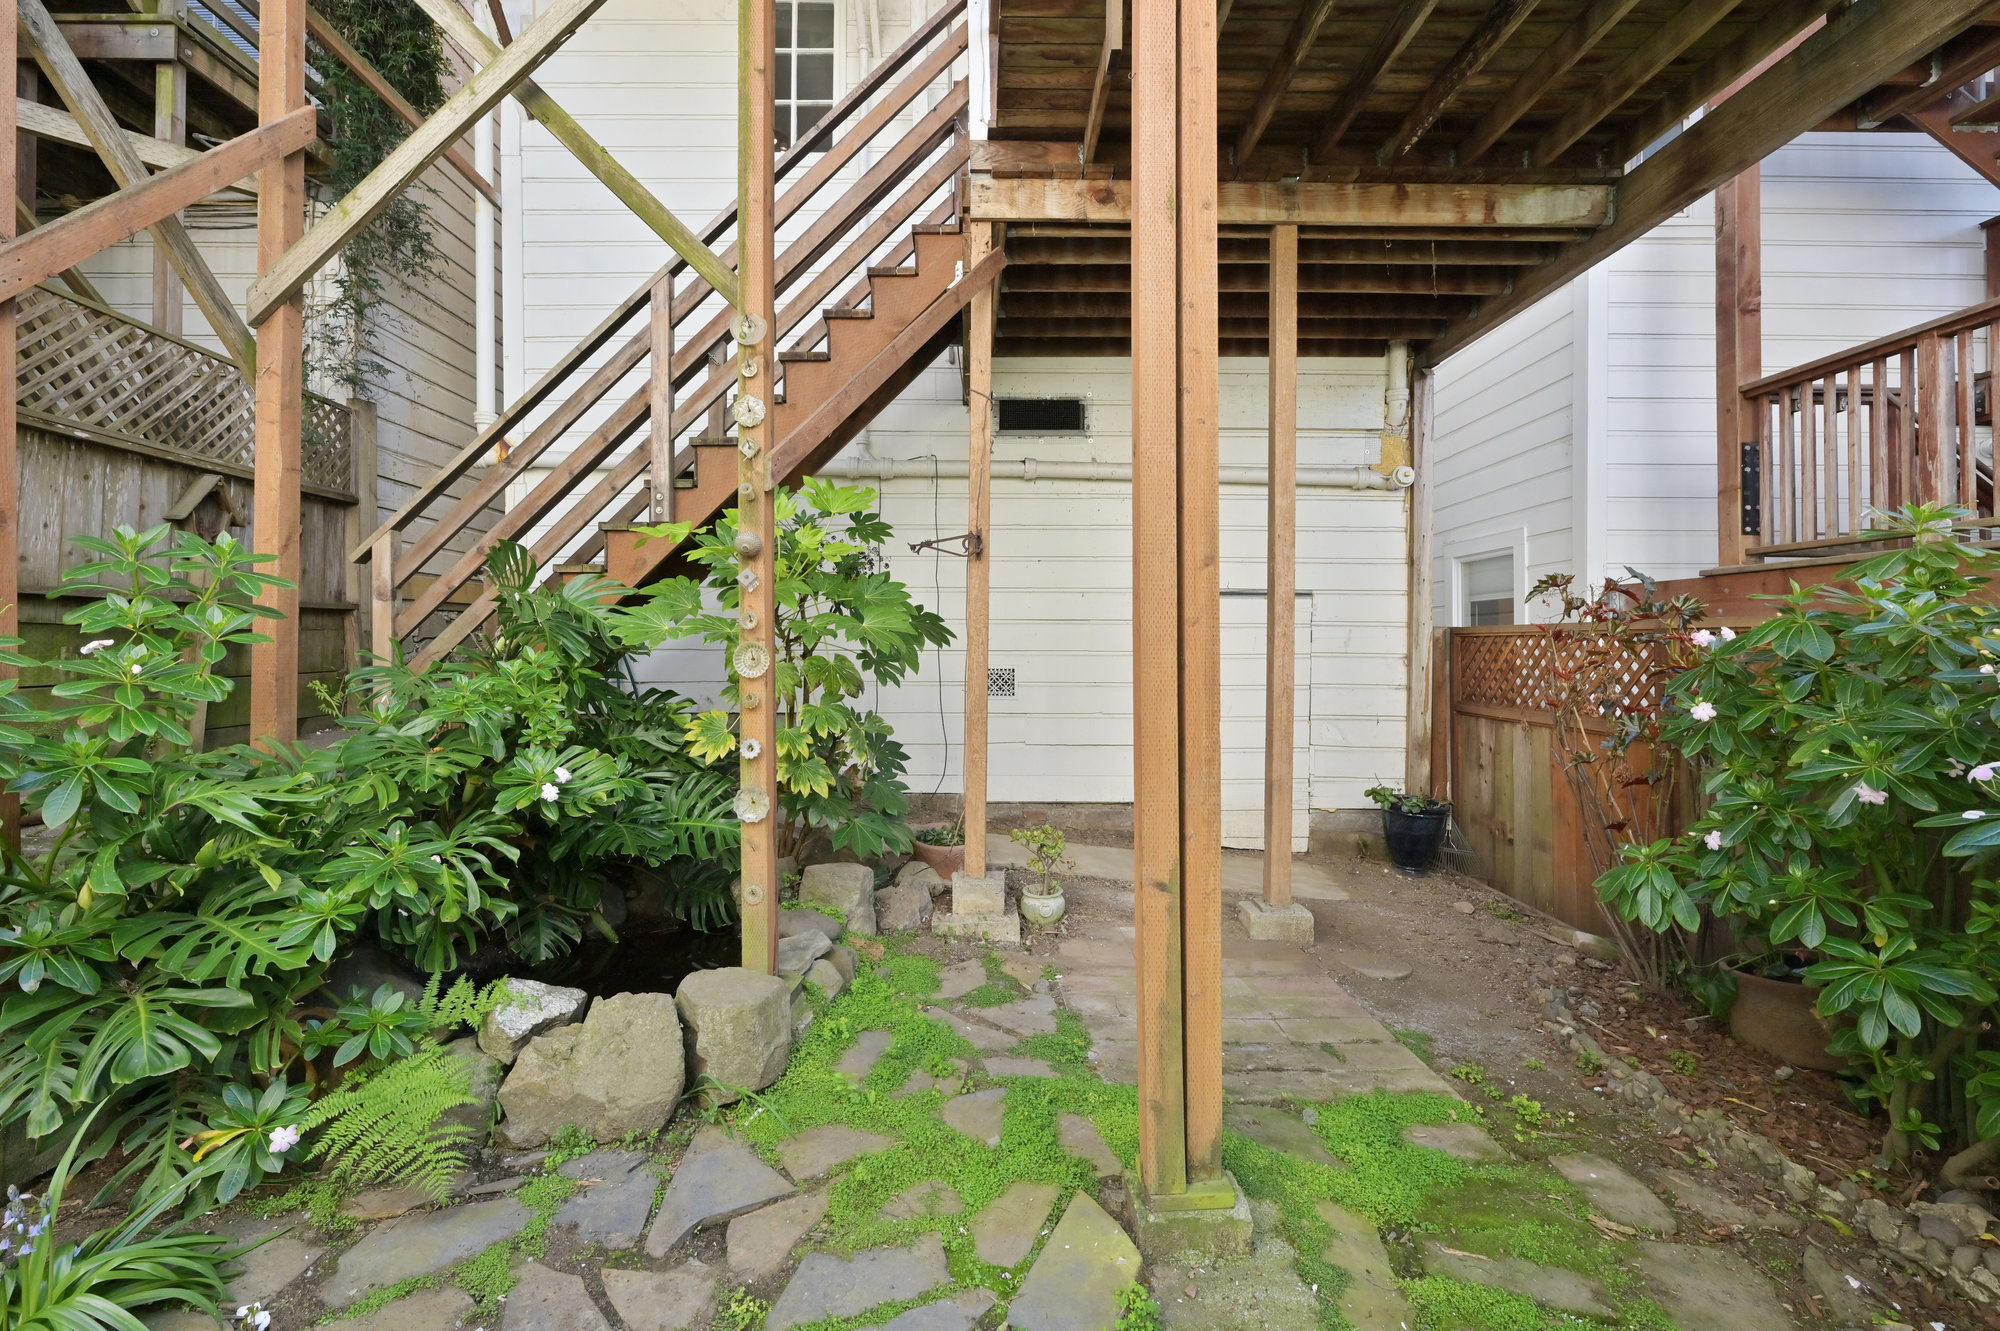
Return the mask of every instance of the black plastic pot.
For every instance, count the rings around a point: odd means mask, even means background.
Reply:
[[[1448,807],[1417,814],[1404,813],[1393,809],[1383,808],[1384,835],[1390,857],[1399,868],[1415,872],[1427,871],[1435,862],[1446,833],[1450,812]]]

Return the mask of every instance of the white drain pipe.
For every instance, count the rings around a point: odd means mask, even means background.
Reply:
[[[967,461],[959,459],[840,457],[820,470],[818,474],[848,481],[886,481],[892,479],[967,479],[969,470]],[[1029,458],[1014,460],[995,459],[990,468],[995,479],[1131,482],[1132,470],[1130,463],[1048,461]],[[1399,491],[1414,483],[1414,471],[1408,467],[1397,468],[1391,477],[1364,466],[1331,466],[1298,469],[1296,483],[1301,490]],[[1269,478],[1266,467],[1227,466],[1219,468],[1222,485],[1265,487]]]

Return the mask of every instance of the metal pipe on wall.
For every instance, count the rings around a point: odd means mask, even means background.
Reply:
[[[850,481],[905,479],[967,479],[970,470],[965,460],[917,458],[871,459],[843,457],[820,469],[818,474]],[[992,461],[991,474],[996,479],[1131,482],[1133,469],[1129,463],[1048,461],[1029,458]],[[1297,471],[1297,487],[1303,490],[1402,491],[1415,481],[1414,471],[1405,466],[1386,476],[1364,465],[1302,468]],[[1220,467],[1220,480],[1223,485],[1264,487],[1268,480],[1267,468],[1250,466]]]

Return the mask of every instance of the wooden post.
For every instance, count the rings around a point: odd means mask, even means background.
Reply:
[[[389,663],[395,660],[396,636],[394,626],[397,609],[397,582],[395,567],[399,534],[389,530],[379,537],[372,548],[370,559],[370,583],[371,620],[369,631],[370,650],[380,663]]]
[[[1718,564],[1728,566],[1744,562],[1742,466],[1744,443],[1752,440],[1753,407],[1744,400],[1740,386],[1761,376],[1761,168],[1753,166],[1715,189],[1717,489]],[[1758,538],[1758,544],[1769,544],[1773,539],[1767,532]]]
[[[250,730],[253,741],[293,742],[296,738],[299,700],[300,457],[303,409],[303,300],[296,295],[280,304],[256,332],[254,545],[258,551],[278,556],[264,571],[287,579],[292,586],[264,589],[258,600],[283,616],[259,626],[269,641],[252,645]],[[260,17],[259,123],[270,125],[305,104],[305,0],[265,0]],[[260,172],[258,206],[258,263],[261,272],[276,264],[304,233],[305,153],[299,150]]]
[[[376,405],[360,398],[348,399],[351,487],[358,500],[348,513],[346,548],[352,551],[380,522]],[[346,571],[346,599],[356,606],[351,617],[347,669],[352,670],[363,664],[362,652],[372,650],[377,616],[371,583],[372,569],[365,573],[358,562],[349,562]]]
[[[776,710],[774,642],[776,532],[773,501],[774,379],[778,371],[774,297],[775,170],[772,80],[775,57],[775,0],[739,0],[739,97],[738,390],[735,409],[739,443],[739,641],[733,656],[740,692],[740,773],[742,958],[746,969],[775,974],[779,891],[776,833],[780,816],[776,764]]]
[[[649,361],[649,429],[651,518],[654,523],[672,522],[675,510],[672,358],[674,345],[673,316],[673,276],[665,271],[653,287],[649,300],[650,334]]]
[[[1405,789],[1413,793],[1433,791],[1443,778],[1437,771],[1434,749],[1436,714],[1433,698],[1436,674],[1441,668],[1434,621],[1433,550],[1433,512],[1428,461],[1433,403],[1434,371],[1420,369],[1414,376],[1409,415],[1409,457],[1416,476],[1409,491],[1409,544],[1407,649],[1410,657]]]
[[[988,686],[990,583],[989,542],[993,412],[992,399],[992,361],[996,299],[993,284],[988,283],[973,296],[968,313],[967,350],[969,434],[968,439],[968,514],[971,537],[966,577],[965,684],[962,751],[964,851],[964,873],[971,877],[985,877],[988,744]],[[993,225],[973,222],[969,227],[966,269],[971,272],[993,249]]]
[[[1263,901],[1275,908],[1292,902],[1292,795],[1294,780],[1294,692],[1296,657],[1296,437],[1297,415],[1298,227],[1290,224],[1274,227],[1271,232],[1267,450],[1267,601]]]
[[[1175,217],[1178,153],[1178,0],[1133,0],[1131,268],[1147,275],[1131,292],[1132,382],[1133,668],[1136,1021],[1140,1176],[1149,1198],[1187,1191],[1181,916],[1182,907],[1179,610],[1178,238]]]
[[[1945,451],[1950,435],[1947,416],[1946,375],[1942,343],[1938,334],[1932,332],[1919,335],[1915,359],[1916,392],[1912,396],[1906,384],[1905,399],[1915,398],[1916,445],[1914,502],[1928,504],[1945,503]],[[1807,540],[1818,534],[1810,517],[1814,500],[1809,491],[1805,500],[1808,517],[1802,534]],[[1806,419],[1810,420],[1810,398],[1808,389]]]
[[[187,92],[187,71],[176,59],[155,65],[153,137],[178,146],[186,146]],[[154,326],[177,335],[183,331],[183,288],[164,249],[155,246],[152,262],[152,315]],[[165,23],[172,20],[171,6],[161,1],[155,4],[154,11]]]
[[[1187,1169],[1190,1184],[1219,1183],[1222,1173],[1221,823],[1219,466],[1218,171],[1216,5],[1205,0],[1181,0],[1179,18],[1179,193],[1177,202],[1179,309],[1180,556],[1183,930]],[[1205,1195],[1212,1206],[1215,1188],[1190,1188]],[[1221,1205],[1232,1204],[1235,1192],[1228,1190]]]
[[[2000,296],[2000,216],[1981,222],[1984,244],[1985,299],[1990,300]]]
[[[0,301],[0,637],[19,636],[18,595],[19,480],[17,455],[16,352],[15,301]],[[20,185],[15,106],[13,97],[0,98],[0,194],[8,205],[0,211],[0,243],[17,235],[16,201]],[[9,846],[18,851],[21,838],[20,800],[17,794],[0,795],[0,834]],[[17,26],[11,22],[0,23],[0,69],[17,68]],[[18,676],[14,667],[0,664],[0,680]],[[25,84],[27,79],[17,73],[17,80]]]

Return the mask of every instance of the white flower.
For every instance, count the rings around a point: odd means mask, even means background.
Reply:
[[[1974,820],[1979,820],[1984,816],[1983,811],[1977,810],[1967,810],[1962,813],[1962,818],[1969,821]]]
[[[274,1154],[284,1154],[299,1142],[300,1132],[298,1128],[288,1125],[276,1128],[271,1131],[269,1141],[269,1150]]]
[[[1977,782],[1992,780],[2000,769],[2000,762],[1985,762],[1971,769],[1966,775],[1967,780]]]
[[[91,641],[80,648],[80,654],[84,656],[90,656],[103,649],[116,645],[113,639],[100,639]]]
[[[1713,703],[1705,701],[1697,701],[1690,709],[1690,715],[1694,720],[1706,722],[1714,719],[1717,714],[1717,710]]]
[[[1990,676],[1996,674],[1996,669],[1995,665],[1991,663],[1980,665],[1980,673]]]
[[[1704,841],[1708,849],[1712,851],[1719,851],[1722,847],[1722,835],[1719,830],[1712,830],[1706,834]]]
[[[1876,789],[1863,782],[1858,782],[1853,789],[1856,798],[1862,803],[1874,805],[1882,805],[1886,803],[1888,797],[1886,791]]]
[[[135,661],[130,666],[130,673],[134,675],[138,675],[142,673],[143,668],[141,663]]]
[[[572,773],[565,767],[558,766],[555,770],[554,774],[558,783],[566,784],[572,780]]]
[[[541,789],[541,798],[546,802],[554,802],[560,798],[560,789],[555,783],[545,783]]]
[[[1719,638],[1724,641],[1733,641],[1737,636],[1734,630],[1726,626],[1722,626],[1718,631]]]
[[[1692,633],[1691,640],[1697,646],[1706,648],[1710,646],[1717,640],[1715,634],[1705,629],[1701,629]]]

